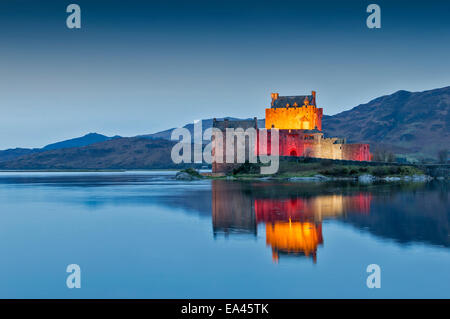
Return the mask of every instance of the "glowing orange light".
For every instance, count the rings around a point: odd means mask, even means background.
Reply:
[[[276,222],[272,224],[266,224],[266,243],[272,247],[272,253],[273,259],[276,263],[279,258],[279,253],[296,254],[303,254],[308,257],[311,256],[315,263],[316,259],[316,253],[318,245],[323,243],[321,224],[317,224],[306,222],[305,223],[288,221],[290,222]]]

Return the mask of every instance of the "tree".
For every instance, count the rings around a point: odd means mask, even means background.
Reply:
[[[395,162],[395,157],[394,153],[391,152],[384,148],[376,148],[373,154],[373,161],[380,162]]]
[[[394,154],[392,152],[388,152],[387,155],[387,162],[393,163],[393,161],[394,163],[396,159]]]

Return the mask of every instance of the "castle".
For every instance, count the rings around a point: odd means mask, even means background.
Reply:
[[[271,130],[277,129],[279,136],[279,156],[298,156],[340,160],[371,161],[371,156],[368,144],[347,144],[345,138],[327,138],[322,135],[322,123],[323,109],[316,106],[316,92],[312,91],[312,95],[294,96],[281,96],[277,93],[271,93],[271,106],[265,110],[265,127],[267,134],[264,141],[260,141],[260,131],[256,117],[252,120],[232,121],[227,120],[221,121],[213,120],[213,128],[223,131],[223,141],[213,137],[212,148],[212,173],[228,173],[241,164],[236,160],[232,163],[226,163],[225,156],[225,148],[227,144],[225,140],[227,128],[255,129],[257,133],[258,145],[253,152],[259,155],[264,155],[264,148],[270,154],[271,147],[270,142]],[[221,155],[217,150],[219,146],[223,151]],[[246,144],[245,149],[248,155],[248,145]],[[259,145],[266,145],[260,150]]]

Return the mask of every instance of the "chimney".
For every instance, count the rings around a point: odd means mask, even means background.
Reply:
[[[313,96],[312,103],[315,107],[316,105],[316,91],[312,91],[312,98]]]
[[[279,93],[271,93],[272,103],[271,101],[271,106],[275,105],[274,104],[274,101],[278,99],[279,95]]]

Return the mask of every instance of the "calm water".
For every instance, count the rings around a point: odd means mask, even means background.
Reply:
[[[363,186],[348,184],[318,184],[220,181],[181,182],[173,180],[173,172],[122,172],[118,173],[0,173],[0,298],[11,298],[396,298],[419,297],[450,298],[450,211],[449,184],[438,182],[423,184],[398,184]],[[66,288],[66,266],[74,263],[80,265],[82,274],[82,289]],[[373,263],[381,266],[381,289],[368,289],[366,285],[366,266]]]

